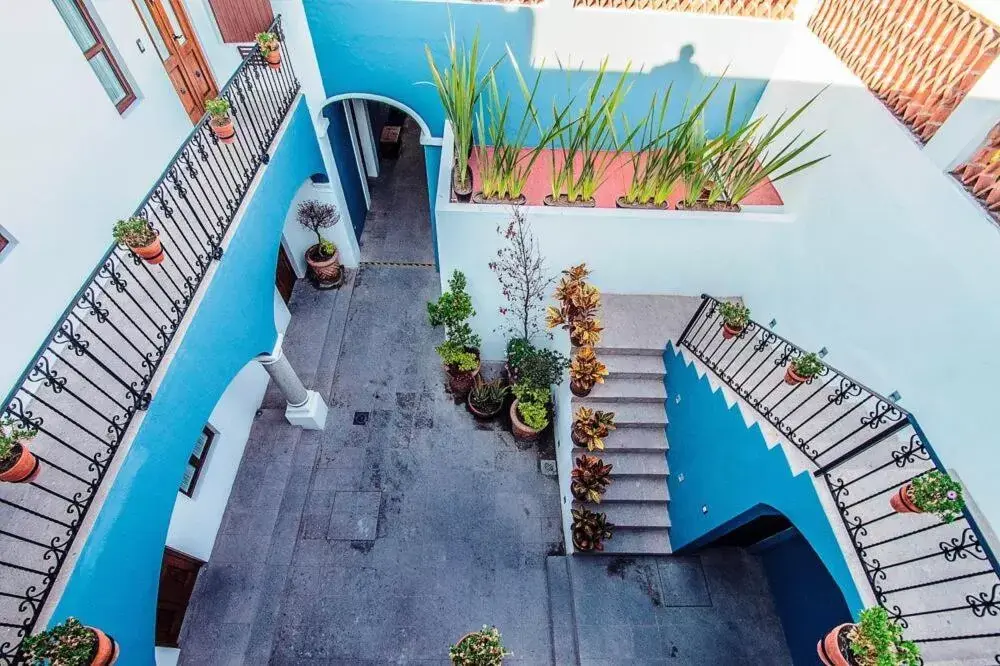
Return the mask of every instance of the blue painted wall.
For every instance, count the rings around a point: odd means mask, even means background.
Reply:
[[[329,121],[329,127],[327,133],[344,194],[346,203],[355,233],[356,238],[360,240],[365,224],[368,208],[364,195],[362,180],[365,176],[359,171],[344,106],[345,102],[331,103],[323,109],[323,113]]]
[[[817,666],[821,664],[816,653],[816,643],[833,627],[852,620],[851,614],[835,582],[807,541],[796,530],[789,530],[752,549],[761,557],[794,664],[798,666]]]
[[[430,211],[431,233],[434,245],[434,250],[435,266],[439,266],[438,247],[438,240],[436,228],[436,209],[435,202],[438,186],[442,148],[439,146],[428,146],[423,146],[425,155],[424,156],[425,167],[427,176],[427,183],[430,206]]]
[[[161,562],[168,525],[184,469],[192,447],[223,391],[239,370],[257,354],[271,350],[276,339],[273,310],[275,259],[287,210],[298,188],[311,174],[325,172],[306,106],[301,99],[241,223],[154,399],[82,551],[53,617],[55,623],[71,615],[111,633],[122,645],[121,665],[154,663],[154,618]]]
[[[668,485],[670,494],[671,542],[675,550],[698,548],[762,511],[775,510],[786,516],[812,547],[835,581],[852,612],[859,613],[863,606],[829,522],[807,472],[793,477],[781,447],[769,449],[758,425],[747,428],[738,408],[728,406],[722,393],[713,391],[707,378],[699,378],[696,369],[685,362],[671,345],[664,354],[669,396],[667,403],[670,475]],[[706,504],[709,512],[701,511]]]

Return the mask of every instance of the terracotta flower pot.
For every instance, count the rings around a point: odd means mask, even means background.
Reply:
[[[580,502],[590,502],[586,491],[578,481],[571,481],[571,493],[576,500]]]
[[[306,250],[305,258],[312,275],[319,284],[324,287],[339,286],[342,279],[343,270],[340,261],[339,249],[330,257],[325,257],[320,254],[319,244],[314,244]]]
[[[827,666],[855,666],[854,659],[850,657],[849,644],[847,634],[854,628],[854,624],[846,623],[833,628],[817,645],[817,652],[821,662]]]
[[[26,444],[20,443],[16,443],[14,449],[18,455],[13,465],[4,471],[0,472],[0,481],[10,483],[24,483],[32,481],[37,477],[41,470],[40,463],[35,455],[31,453]]]
[[[570,381],[570,387],[571,391],[575,396],[580,397],[585,397],[589,395],[593,388],[593,386],[588,387],[581,383],[576,381]]]
[[[138,256],[151,265],[157,265],[162,263],[165,257],[158,231],[157,236],[153,242],[143,247],[131,247],[130,249]]]
[[[809,380],[795,372],[792,365],[790,363],[786,370],[784,380],[786,384],[794,386],[804,383]]]
[[[467,409],[477,420],[484,421],[489,421],[496,417],[503,408],[502,404],[496,409],[491,412],[482,412],[473,405],[471,399],[471,390],[466,402]]]
[[[571,439],[574,444],[578,447],[583,448],[587,448],[587,440],[584,435],[579,434],[578,429],[574,427],[571,430]]]
[[[220,142],[227,144],[231,144],[235,141],[236,131],[235,126],[231,118],[219,119],[213,118],[209,123],[212,130]]]
[[[533,429],[523,423],[517,411],[518,400],[515,400],[510,407],[510,414],[512,433],[516,439],[527,442],[534,441],[538,439],[541,431]]]
[[[281,58],[281,51],[277,44],[271,44],[273,49],[264,56],[264,58],[267,63],[269,68],[276,70],[280,68]]]
[[[477,364],[474,370],[465,372],[459,371],[449,366],[445,366],[449,379],[449,388],[454,397],[459,398],[465,398],[471,390],[474,385],[476,376],[480,373],[481,363],[479,356],[479,350],[467,347],[466,351],[474,353],[477,359]]]
[[[914,502],[912,495],[912,483],[906,483],[895,493],[890,498],[890,505],[892,509],[899,513],[924,513]]]
[[[570,337],[571,345],[574,347],[580,347],[584,346],[584,342],[577,336],[571,332]]]
[[[88,627],[94,634],[97,640],[94,655],[91,660],[91,666],[111,666],[116,662],[119,656],[120,648],[116,641],[111,637],[102,631],[92,627]]]
[[[728,324],[724,323],[722,327],[723,335],[723,339],[731,339],[741,334],[744,329],[742,328],[737,328],[733,327]]]

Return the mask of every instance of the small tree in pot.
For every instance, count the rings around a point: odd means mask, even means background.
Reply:
[[[750,313],[749,308],[742,303],[738,302],[727,302],[720,302],[718,306],[718,311],[723,320],[722,329],[724,339],[730,339],[740,334],[746,327],[749,321]]]
[[[463,272],[454,271],[449,282],[449,289],[440,296],[436,302],[430,302],[426,305],[431,326],[444,325],[447,340],[436,348],[448,372],[450,389],[456,398],[465,398],[471,389],[481,367],[479,353],[480,337],[472,332],[468,320],[476,314],[470,297],[466,290],[467,282]]]
[[[610,475],[614,465],[604,463],[600,457],[584,454],[575,459],[575,466],[571,473],[571,491],[575,498],[582,502],[600,503],[602,497],[612,480]]]
[[[593,347],[587,346],[579,349],[572,359],[569,370],[570,378],[570,387],[573,394],[579,397],[586,397],[597,383],[604,383],[604,377],[608,375],[607,367],[598,359]]]
[[[113,237],[117,243],[128,247],[139,257],[151,265],[158,265],[164,261],[164,253],[158,232],[152,228],[147,219],[139,216],[134,216],[127,219],[118,221],[113,228]]]
[[[316,235],[317,242],[306,250],[305,257],[313,283],[317,288],[326,289],[338,287],[343,283],[343,270],[336,245],[323,237],[322,230],[333,227],[340,219],[339,213],[334,205],[314,200],[300,202],[297,209],[297,220],[303,227]]]
[[[934,513],[945,523],[951,522],[961,516],[965,505],[962,488],[960,484],[941,471],[932,470],[903,485],[890,499],[890,505],[897,513]]]
[[[53,666],[109,666],[117,661],[119,649],[114,639],[98,629],[84,626],[77,619],[70,617],[66,621],[47,630],[25,638],[21,647],[26,664],[47,664]]]
[[[881,607],[872,607],[861,612],[859,622],[855,624],[847,623],[834,628],[817,645],[818,656],[825,666],[917,666],[922,663],[919,650],[915,644],[902,638],[902,627]]]
[[[0,481],[10,483],[25,483],[34,480],[40,472],[40,463],[35,455],[28,449],[28,442],[37,435],[37,430],[24,427],[10,419],[0,420]]]
[[[788,384],[794,386],[804,383],[822,374],[825,370],[825,366],[820,360],[819,356],[814,353],[807,353],[792,360],[786,369],[784,381]]]
[[[462,636],[456,644],[449,647],[449,657],[452,663],[457,666],[500,666],[504,656],[511,654],[504,649],[501,635],[497,628],[484,625],[482,631],[472,632]]]

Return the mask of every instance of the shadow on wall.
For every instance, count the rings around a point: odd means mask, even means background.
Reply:
[[[380,94],[408,105],[426,121],[435,135],[440,137],[445,117],[435,88],[431,85],[424,44],[429,45],[439,66],[446,61],[446,35],[453,20],[459,41],[470,43],[478,28],[484,52],[483,69],[503,55],[508,45],[530,85],[539,70],[531,65],[544,62],[536,101],[544,119],[550,117],[551,103],[580,97],[605,53],[590,50],[608,49],[610,72],[622,71],[627,60],[639,69],[643,62],[662,63],[630,76],[633,88],[622,109],[632,125],[646,115],[654,91],[661,95],[672,84],[671,118],[679,120],[684,101],[708,90],[728,64],[755,59],[753,69],[769,75],[782,50],[789,26],[781,22],[755,21],[752,25],[763,37],[752,52],[738,34],[744,27],[730,18],[669,13],[625,12],[596,13],[571,10],[572,30],[579,29],[569,49],[554,43],[556,38],[541,40],[537,34],[536,12],[564,12],[559,8],[513,8],[503,5],[457,4],[403,0],[343,0],[334,4],[323,0],[303,0],[327,94],[362,93]],[[744,76],[727,76],[727,82],[737,83],[736,116],[741,117],[751,114],[768,80]],[[729,89],[725,82],[706,112],[706,128],[713,134],[721,130],[726,112]],[[512,122],[518,122],[523,109],[514,70],[506,64],[498,69],[498,84],[512,95]],[[623,27],[601,34],[600,27],[606,18]],[[556,56],[571,72],[559,71]],[[561,15],[551,14],[545,19],[550,24]],[[713,66],[706,68],[700,60],[707,57]],[[655,27],[655,39],[647,33]],[[718,73],[706,77],[704,70]],[[614,86],[615,74],[607,86]]]

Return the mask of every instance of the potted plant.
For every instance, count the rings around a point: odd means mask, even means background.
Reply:
[[[484,625],[481,631],[467,633],[459,639],[455,645],[449,646],[449,657],[452,663],[457,666],[501,666],[504,656],[511,654],[504,649],[501,635],[497,628]]]
[[[317,243],[310,246],[305,253],[305,258],[313,284],[319,289],[329,289],[339,287],[343,282],[343,271],[338,250],[335,244],[323,238],[322,229],[331,228],[341,219],[335,206],[315,200],[306,200],[297,205],[297,220],[303,227],[316,235]]]
[[[902,630],[897,621],[891,618],[886,610],[880,606],[862,610],[857,624],[847,623],[839,625],[829,632],[817,645],[818,656],[825,666],[917,666],[922,663],[919,650],[914,643],[903,639]]]
[[[605,365],[597,357],[593,347],[586,346],[580,348],[572,359],[569,370],[570,382],[570,390],[578,397],[586,397],[597,383],[604,383],[604,377],[608,375],[608,371]]]
[[[508,338],[524,340],[529,345],[541,330],[540,321],[545,310],[544,299],[550,287],[555,281],[549,274],[537,240],[533,235],[530,223],[526,218],[522,207],[515,206],[507,225],[498,225],[497,232],[503,243],[494,261],[489,262],[488,266],[495,274],[499,283],[500,291],[506,302],[497,309],[505,319]]]
[[[919,476],[903,485],[890,499],[890,505],[897,513],[934,513],[945,523],[949,523],[961,516],[965,505],[962,488],[960,484],[945,473],[937,470],[933,470]]]
[[[614,525],[608,522],[604,513],[596,513],[584,508],[571,510],[572,518],[572,541],[575,548],[579,551],[600,551],[604,550],[603,541],[612,538]]]
[[[749,308],[740,302],[725,301],[718,304],[718,311],[723,321],[722,330],[724,339],[730,339],[740,334],[745,329],[748,324],[750,316],[750,312]]]
[[[447,370],[450,389],[454,397],[464,399],[471,389],[481,367],[479,351],[480,337],[472,332],[468,320],[476,314],[470,297],[466,290],[467,282],[463,272],[454,271],[449,282],[449,289],[440,296],[436,302],[430,302],[426,305],[431,326],[444,325],[447,340],[436,348]]]
[[[66,621],[49,629],[25,638],[20,646],[26,663],[33,664],[49,664],[53,666],[109,666],[117,661],[119,650],[118,645],[114,639],[98,629],[82,625],[76,618],[69,617]]]
[[[824,373],[825,367],[816,353],[807,353],[796,358],[791,361],[786,369],[784,381],[788,384],[793,386],[801,384],[810,380]]]
[[[162,263],[164,259],[164,253],[158,232],[154,230],[144,217],[134,216],[127,219],[118,221],[113,227],[113,237],[117,243],[128,247],[138,256],[151,265],[157,265]]]
[[[602,328],[596,316],[600,305],[600,292],[594,285],[588,284],[585,280],[589,273],[585,263],[563,271],[563,277],[555,290],[554,297],[561,303],[558,308],[549,306],[546,313],[547,325],[550,329],[560,326],[569,331],[572,345],[578,347],[598,344]]]
[[[513,435],[518,441],[529,442],[537,440],[541,431],[545,429],[549,423],[549,414],[548,405],[551,395],[550,389],[533,386],[527,383],[515,384],[512,390],[516,398],[510,408],[510,415]]]
[[[28,442],[37,435],[37,430],[23,427],[10,419],[5,419],[0,422],[0,481],[10,483],[24,483],[32,481],[37,477],[40,471],[40,463],[35,455],[28,449]]]
[[[614,421],[615,413],[596,410],[580,406],[574,416],[574,420],[571,431],[571,439],[578,447],[586,447],[588,451],[605,450],[604,440],[615,427]]]
[[[279,42],[276,35],[270,32],[261,32],[256,35],[255,39],[260,50],[261,54],[271,69],[279,69],[281,61],[281,52]]]
[[[234,142],[236,137],[236,129],[230,114],[230,103],[224,97],[217,97],[213,99],[206,100],[204,104],[206,112],[210,115],[209,125],[215,135],[219,141],[226,144],[230,144]]]
[[[610,476],[613,465],[604,463],[600,457],[591,455],[583,454],[576,459],[574,468],[571,472],[571,492],[576,499],[582,502],[600,503],[602,496],[611,482]]]
[[[474,385],[470,391],[467,402],[467,408],[477,419],[486,421],[495,417],[502,410],[508,392],[508,388],[499,377],[490,381],[484,381],[480,378],[477,378]]]
[[[508,373],[513,384],[523,383],[540,388],[548,388],[563,381],[563,372],[569,365],[568,359],[559,352],[548,349],[539,349],[529,343],[527,345],[517,344],[513,346],[512,353],[508,358]]]

